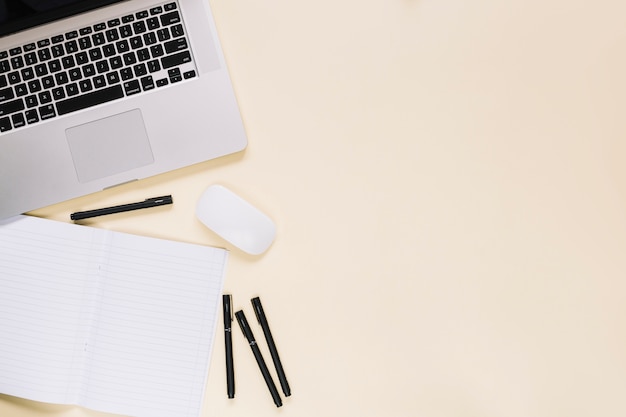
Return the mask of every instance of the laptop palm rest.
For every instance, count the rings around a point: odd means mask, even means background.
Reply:
[[[66,130],[66,136],[79,182],[84,183],[116,174],[153,163],[154,159],[152,151],[142,115],[139,109],[129,111],[70,128]]]

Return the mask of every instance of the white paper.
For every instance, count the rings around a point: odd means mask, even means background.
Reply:
[[[39,401],[80,405],[102,411],[139,417],[199,416],[217,318],[227,255],[226,250],[158,239],[148,238],[20,215],[15,221],[0,224],[0,372],[0,392]]]

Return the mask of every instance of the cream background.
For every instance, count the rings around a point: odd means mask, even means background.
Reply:
[[[626,152],[624,116],[626,91],[626,3],[620,0],[475,0],[357,0],[301,2],[282,0],[211,0],[212,5],[249,138],[246,152],[36,211],[34,215],[68,221],[70,212],[133,201],[155,195],[174,194],[174,206],[95,219],[88,223],[96,227],[219,246],[226,245],[194,219],[194,204],[205,187],[216,182],[228,186],[269,214],[278,223],[277,241],[263,257],[248,257],[233,249],[225,289],[251,318],[250,297],[261,295],[294,393],[280,410],[275,407],[239,330],[234,333],[237,398],[226,399],[222,339],[218,333],[206,393],[204,416],[363,416],[485,417],[626,416],[626,308],[624,304],[626,260]],[[0,416],[23,417],[92,417],[105,415],[71,406],[51,406],[0,395]]]

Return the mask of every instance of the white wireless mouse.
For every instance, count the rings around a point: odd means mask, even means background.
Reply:
[[[266,251],[272,243],[275,237],[276,231],[275,225],[271,219],[238,195],[221,185],[212,185],[206,189],[199,199],[196,209],[196,216],[203,224],[227,241],[248,254],[258,255]]]

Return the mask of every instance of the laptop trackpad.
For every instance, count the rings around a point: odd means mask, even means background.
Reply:
[[[126,112],[67,129],[66,135],[79,182],[83,183],[102,178],[153,163],[154,159],[140,109],[135,109]]]

